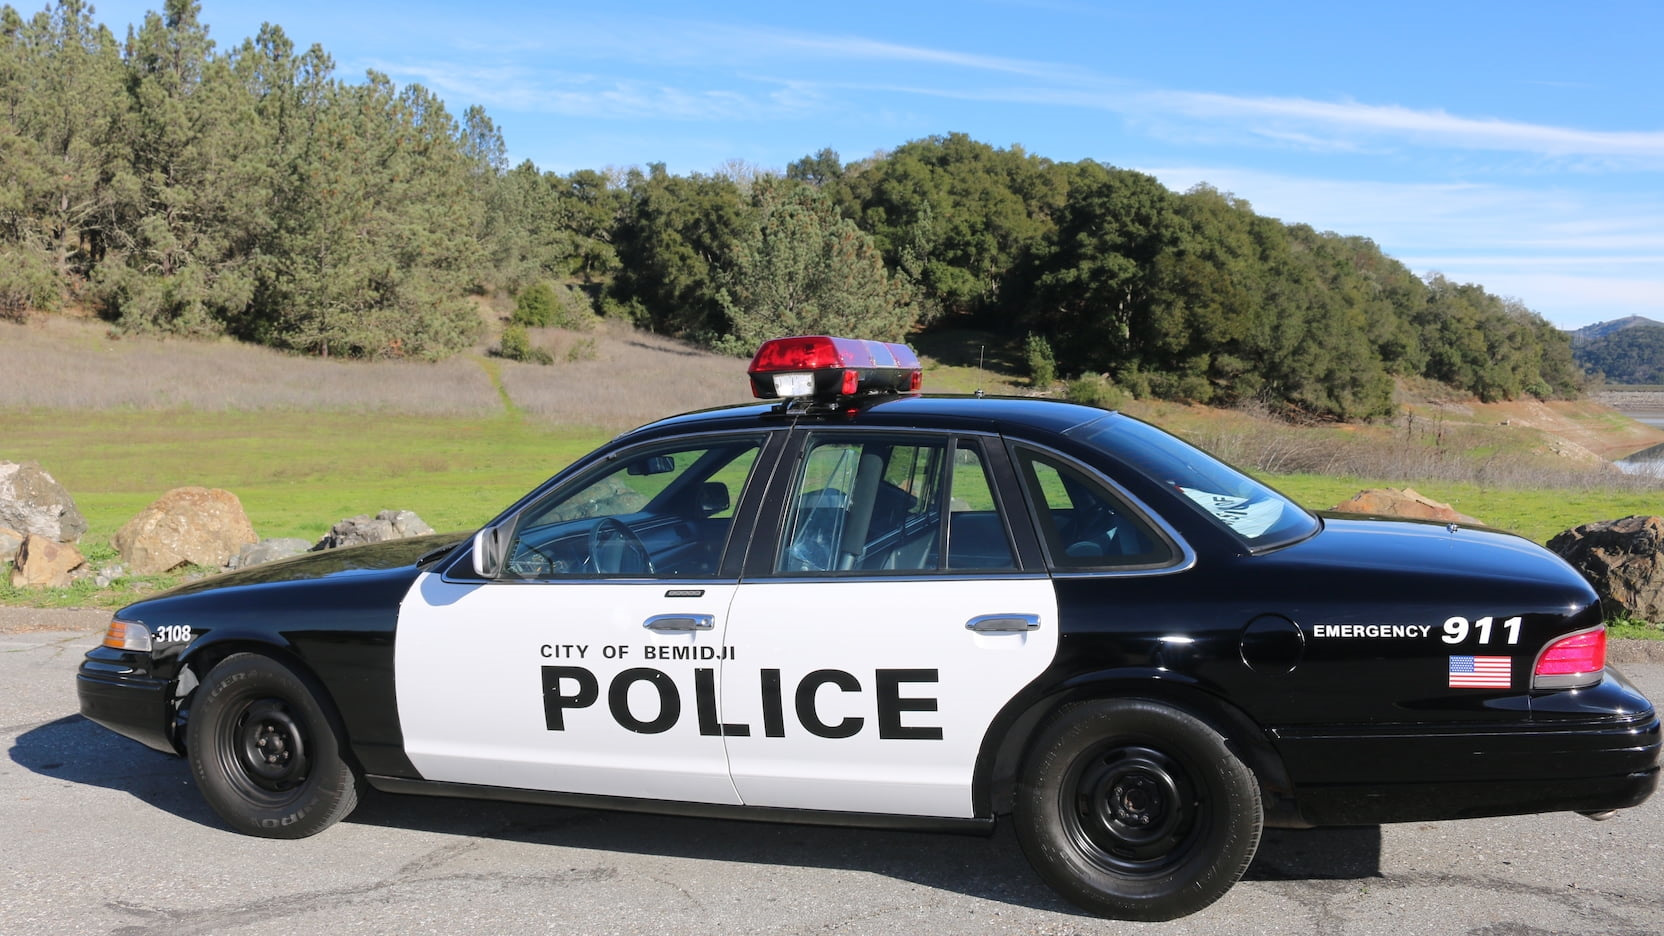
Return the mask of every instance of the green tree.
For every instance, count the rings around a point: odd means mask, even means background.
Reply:
[[[645,325],[669,334],[710,339],[726,333],[728,321],[721,299],[719,279],[733,254],[738,240],[750,222],[752,210],[733,181],[719,176],[672,176],[662,164],[650,164],[646,173],[632,170],[626,181],[628,198],[615,240],[620,267],[612,289],[617,298],[642,310]]]
[[[753,185],[754,222],[740,236],[733,253],[733,262],[721,279],[720,303],[731,324],[731,334],[738,349],[752,349],[766,339],[783,335],[826,333],[901,342],[922,316],[917,296],[905,278],[889,273],[871,240],[837,212],[836,206],[812,185],[791,180],[763,178]]]

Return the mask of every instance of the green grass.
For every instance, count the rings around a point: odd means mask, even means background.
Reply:
[[[521,494],[602,442],[607,435],[593,429],[555,429],[506,414],[488,418],[312,413],[57,411],[0,413],[0,459],[37,461],[71,492],[90,525],[82,546],[107,543],[119,527],[168,489],[190,485],[224,488],[239,496],[259,536],[317,539],[341,518],[393,508],[413,510],[437,530],[467,529],[479,525]]]

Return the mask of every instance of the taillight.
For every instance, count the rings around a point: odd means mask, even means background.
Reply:
[[[1606,659],[1606,632],[1603,626],[1572,634],[1561,638],[1548,645],[1538,656],[1534,670],[1532,685],[1534,689],[1563,689],[1593,685],[1601,679]]]
[[[151,634],[143,623],[123,621],[119,619],[112,619],[101,645],[115,649],[129,651],[148,652],[152,650]]]

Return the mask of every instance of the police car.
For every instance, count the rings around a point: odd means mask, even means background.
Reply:
[[[532,491],[471,537],[406,541],[312,555],[197,582],[122,609],[78,671],[83,714],[150,747],[187,756],[200,791],[229,826],[253,835],[290,839],[318,833],[349,813],[364,789],[793,822],[985,831],[1007,816],[1037,873],[1071,901],[1106,916],[1163,920],[1199,910],[1227,891],[1252,860],[1263,826],[1345,825],[1570,810],[1599,814],[1641,803],[1656,786],[1661,724],[1649,702],[1606,661],[1597,596],[1572,569],[1541,547],[1504,532],[1394,520],[1316,515],[1175,437],[1127,416],[1056,400],[920,396],[920,364],[907,346],[819,336],[766,342],[749,368],[757,403],[671,417],[625,434]]]

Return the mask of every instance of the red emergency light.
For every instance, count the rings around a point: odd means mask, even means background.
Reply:
[[[829,402],[837,398],[884,392],[900,393],[920,390],[923,370],[914,352],[905,344],[826,336],[800,336],[769,340],[759,348],[748,369],[754,395],[762,399],[809,399]]]

